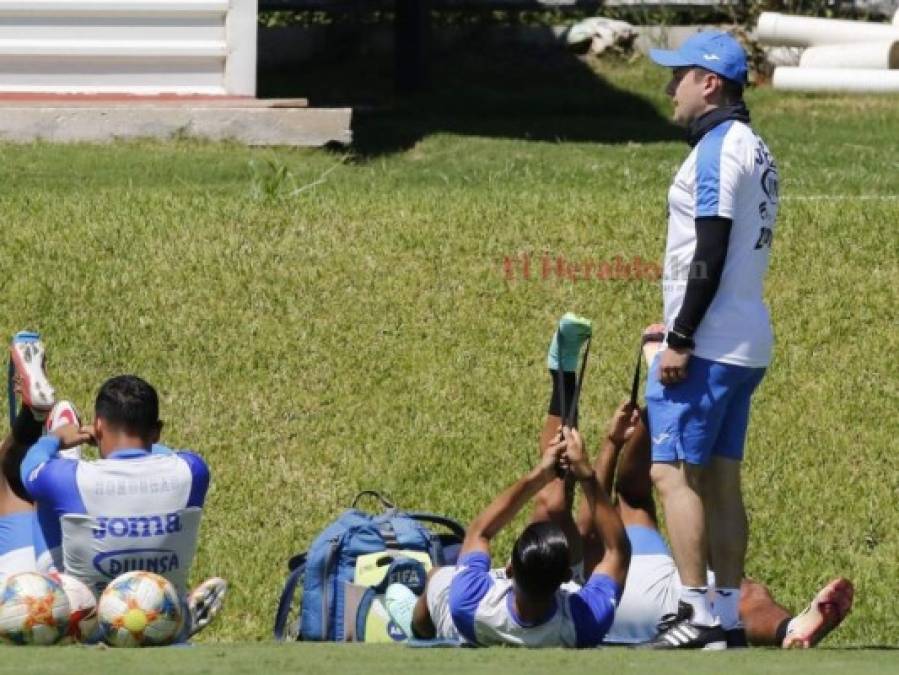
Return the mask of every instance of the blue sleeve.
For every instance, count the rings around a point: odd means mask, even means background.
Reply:
[[[737,164],[730,154],[724,152],[724,138],[734,122],[730,121],[719,125],[707,133],[697,148],[695,183],[695,218],[710,217],[720,217],[733,218],[735,190],[739,172]]]
[[[599,645],[613,623],[615,609],[621,597],[622,589],[615,581],[605,574],[594,574],[576,594],[569,596],[570,611],[575,628],[576,639],[578,648],[594,647]]]
[[[190,469],[192,477],[192,485],[187,505],[189,507],[203,507],[210,482],[210,474],[207,463],[200,456],[195,453],[186,451],[177,452],[177,456],[187,463]]]
[[[456,628],[463,637],[473,644],[477,642],[475,634],[475,617],[478,605],[493,585],[493,580],[490,575],[490,558],[488,554],[479,551],[466,554],[460,557],[457,566],[463,568],[454,577],[451,583],[449,593],[449,605],[450,613]]]
[[[20,472],[23,485],[34,500],[38,500],[46,496],[45,489],[48,483],[47,478],[42,478],[44,465],[52,459],[56,458],[60,447],[59,439],[51,435],[45,435],[30,447],[20,465]]]

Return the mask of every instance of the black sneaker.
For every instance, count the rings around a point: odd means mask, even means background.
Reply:
[[[734,628],[736,629],[725,630],[727,649],[736,648],[745,648],[749,646],[745,628]]]
[[[682,601],[678,605],[678,614],[670,614],[663,616],[658,626],[659,631],[656,638],[640,646],[649,649],[693,649],[716,650],[726,649],[727,645],[725,633],[720,625],[708,626],[695,625],[691,623],[693,612],[692,606]]]

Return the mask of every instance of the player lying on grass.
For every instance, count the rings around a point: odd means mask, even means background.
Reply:
[[[128,375],[111,378],[101,388],[96,399],[94,424],[87,426],[65,422],[35,442],[21,461],[20,476],[26,495],[35,501],[40,534],[34,541],[47,550],[48,569],[64,572],[83,582],[98,595],[115,576],[138,569],[155,572],[171,581],[187,605],[190,619],[185,635],[192,635],[207,625],[220,608],[227,587],[223,579],[211,578],[187,595],[187,581],[196,549],[201,514],[209,481],[209,471],[203,459],[191,452],[174,452],[158,443],[162,425],[158,417],[158,398],[154,388],[138,377]],[[32,361],[16,365],[19,383],[42,379],[49,390],[45,372]],[[63,454],[85,443],[98,445],[100,460],[90,462]],[[78,421],[73,406],[66,404],[71,411],[70,419]],[[24,410],[28,411],[28,399],[23,396]],[[29,412],[22,412],[16,420],[26,418]]]
[[[611,625],[628,567],[630,552],[623,525],[589,463],[579,432],[567,426],[561,427],[556,390],[542,438],[542,455],[538,465],[499,495],[469,526],[457,566],[434,569],[429,577],[425,592],[417,599],[407,587],[395,583],[387,589],[386,605],[392,618],[408,636],[423,639],[460,639],[475,646],[504,645],[535,647],[592,647],[598,645]],[[530,523],[516,540],[506,574],[490,572],[490,541],[536,496],[537,504]],[[555,372],[562,362],[576,362],[581,345],[589,334],[589,322],[569,322],[562,325],[565,348],[561,354],[555,341],[550,353],[550,368]],[[569,497],[576,485],[584,493],[577,530],[572,521]],[[583,586],[571,581],[573,562],[581,561],[588,578]]]
[[[0,444],[0,460],[2,464],[0,475],[0,577],[16,573],[36,570],[36,559],[34,535],[39,534],[33,505],[21,481],[19,469],[22,458],[30,445],[40,437],[42,424],[55,402],[53,389],[43,387],[44,377],[39,382],[23,381],[19,378],[17,389],[21,392],[23,405],[13,424],[13,428]],[[43,348],[36,333],[19,333],[13,340],[11,355],[16,371],[23,370],[20,364],[33,361],[36,368],[44,371],[44,357]]]
[[[682,620],[690,611],[680,599],[682,587],[672,555],[658,528],[650,471],[652,464],[650,438],[646,427],[641,420],[624,446],[613,435],[619,419],[633,414],[626,405],[616,411],[608,439],[597,458],[595,468],[605,488],[612,493],[613,475],[616,507],[625,526],[632,550],[632,557],[623,595],[617,611],[615,621],[606,638],[607,643],[634,644],[652,640],[660,629]],[[813,647],[844,619],[851,609],[854,591],[850,581],[843,578],[834,579],[818,592],[807,608],[796,617],[775,602],[768,588],[760,582],[743,578],[739,593],[739,612],[749,642],[754,645],[793,647]],[[643,350],[650,363],[660,345],[650,342]],[[665,327],[656,324],[644,330],[644,335],[656,333]],[[676,640],[679,633],[666,632]]]

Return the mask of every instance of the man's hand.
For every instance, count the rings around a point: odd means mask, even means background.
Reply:
[[[572,429],[566,426],[562,428],[564,440],[566,446],[563,451],[559,461],[560,467],[567,472],[577,480],[583,480],[589,478],[595,474],[591,466],[585,450],[583,440],[579,433],[576,429]]]
[[[558,472],[562,454],[567,446],[567,442],[562,435],[562,430],[560,426],[559,431],[543,452],[540,463],[538,468],[547,480],[551,480],[559,476]]]
[[[53,430],[52,435],[59,439],[60,443],[60,450],[66,450],[84,444],[94,444],[95,442],[93,427],[90,425],[80,427],[73,424],[68,424]]]
[[[659,370],[659,377],[662,384],[668,386],[677,384],[685,380],[687,376],[687,367],[692,351],[685,348],[677,348],[668,346],[662,353],[660,357]]]
[[[619,405],[609,423],[607,434],[608,440],[614,445],[619,448],[625,444],[632,436],[640,419],[640,408],[627,401]]]

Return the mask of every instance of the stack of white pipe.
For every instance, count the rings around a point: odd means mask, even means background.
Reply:
[[[804,49],[797,67],[779,66],[774,71],[773,86],[778,89],[802,91],[883,92],[899,92],[899,10],[890,24],[793,16],[766,11],[760,15],[756,31],[758,40],[765,44]]]

